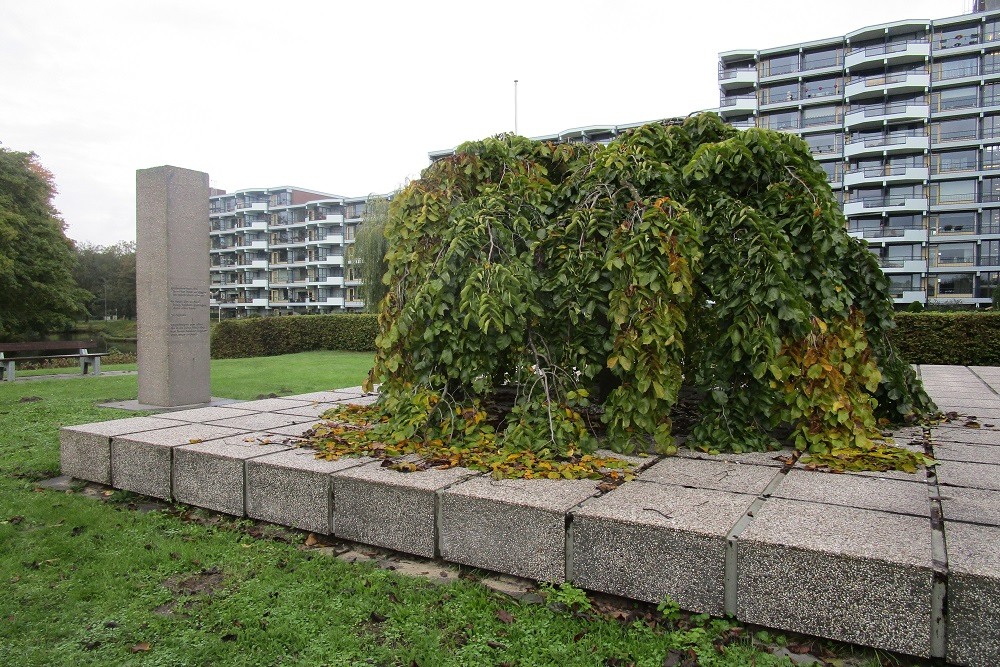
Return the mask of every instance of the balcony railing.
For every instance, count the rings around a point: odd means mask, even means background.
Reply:
[[[979,67],[977,63],[976,65],[969,65],[958,67],[934,69],[934,80],[944,80],[972,76],[977,76],[979,73]]]
[[[895,42],[888,44],[854,48],[848,51],[847,55],[855,55],[863,52],[866,57],[871,57],[886,54],[890,54],[906,50],[910,45],[917,44],[928,44],[927,40],[906,40],[908,41]]]
[[[978,266],[1000,266],[1000,255],[992,254],[985,255],[981,255],[979,259]]]
[[[940,193],[935,197],[933,198],[931,203],[936,204],[972,203],[976,201],[976,195],[974,192],[970,193],[966,192],[967,193]]]
[[[720,107],[725,107],[736,106],[741,101],[752,101],[756,102],[758,96],[754,95],[740,95],[736,96],[729,96],[723,97],[720,103]],[[349,215],[348,217],[358,217]]]
[[[749,66],[747,67],[743,67],[723,69],[721,66],[719,70],[718,80],[722,81],[735,78],[742,73],[756,73],[756,66]]]
[[[912,75],[926,74],[927,72],[915,71],[892,74],[864,75],[851,76],[848,80],[849,84],[862,83],[867,87],[881,86],[904,82]]]
[[[866,148],[893,145],[905,144],[908,138],[917,137],[924,137],[927,135],[922,131],[909,131],[905,132],[900,132],[874,137],[854,137],[847,140],[846,145],[854,145],[862,142]]]

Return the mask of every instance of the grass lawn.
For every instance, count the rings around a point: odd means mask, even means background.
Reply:
[[[211,361],[211,395],[222,398],[252,399],[261,394],[285,395],[360,385],[365,380],[372,365],[373,357],[370,353],[316,351],[272,357],[215,360]],[[17,371],[17,377],[79,373],[78,367]],[[135,371],[136,364],[102,364],[102,371]],[[132,399],[137,395],[137,378],[132,376]],[[80,376],[79,382],[91,382],[98,378]]]
[[[132,415],[94,406],[98,402],[135,398],[136,376],[107,377],[0,383],[0,665],[388,665],[433,667],[455,665],[636,665],[660,667],[682,656],[684,665],[791,665],[757,648],[747,635],[719,649],[713,643],[731,626],[723,621],[702,620],[683,630],[669,623],[611,620],[595,614],[576,615],[535,604],[521,604],[466,580],[443,587],[364,564],[351,564],[302,548],[303,534],[275,530],[276,539],[262,538],[252,522],[237,519],[191,520],[208,514],[179,507],[143,513],[129,507],[130,494],[116,493],[102,503],[78,492],[38,491],[36,482],[59,474],[58,427]],[[213,362],[213,394],[248,399],[260,394],[302,392],[358,384],[367,370],[367,356],[314,353],[277,358]]]

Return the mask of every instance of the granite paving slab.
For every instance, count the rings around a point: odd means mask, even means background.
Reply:
[[[289,449],[288,445],[275,443],[267,433],[246,433],[235,436],[174,448],[173,485],[173,495],[178,501],[236,516],[245,516],[245,497],[246,490],[244,465],[246,460]]]
[[[947,526],[948,579],[947,658],[949,662],[970,667],[994,667],[1000,663],[1000,634],[996,631],[995,620],[1000,617],[1000,548],[1000,528],[954,523]]]
[[[951,529],[952,522],[972,523],[987,525],[1000,526],[1000,491],[974,488],[946,486],[938,486],[938,494],[941,500],[942,510],[945,521],[945,533],[947,537]]]
[[[267,429],[268,433],[293,437],[301,437],[307,432],[312,429],[317,422],[316,420],[311,420],[287,426],[277,427]]]
[[[337,537],[379,546],[426,557],[435,557],[437,553],[437,492],[478,473],[463,468],[435,469],[412,473],[398,472],[382,466],[380,461],[332,473],[333,491],[334,533]]]
[[[250,431],[271,431],[275,429],[309,422],[314,423],[316,418],[268,412],[260,412],[242,416],[231,417],[210,422],[214,425],[230,427]]]
[[[276,414],[291,415],[308,417],[312,419],[317,420],[326,412],[340,405],[336,403],[317,403],[319,402],[307,406],[278,411]]]
[[[784,460],[797,457],[797,452],[791,449],[784,449],[766,452],[723,453],[711,454],[697,450],[681,447],[676,454],[677,458],[683,458],[746,464],[781,468],[785,466]]]
[[[756,500],[756,496],[713,489],[701,489],[634,480],[572,511],[572,579],[575,584],[584,588],[656,603],[669,598],[687,610],[720,616],[724,614],[727,534]]]
[[[250,415],[257,414],[257,411],[225,406],[217,406],[175,411],[164,413],[161,415],[164,419],[168,419],[194,423],[213,421],[234,417],[246,416]]]
[[[566,515],[568,511],[596,494],[598,483],[592,480],[507,479],[499,480],[478,475],[439,493],[439,523],[441,556],[448,560],[486,569],[553,583],[562,583],[566,576]]]
[[[978,444],[941,442],[934,445],[933,449],[935,459],[940,460],[973,462],[1000,465],[1000,446]]]
[[[260,399],[233,404],[233,406],[239,409],[248,410],[259,412],[276,412],[282,410],[310,405],[313,401],[296,397],[280,398],[276,398]]]
[[[942,443],[959,443],[978,444],[990,446],[1000,445],[1000,430],[996,429],[979,428],[979,429],[960,426],[948,426],[943,424],[932,427],[931,441],[936,445]]]
[[[944,485],[996,490],[1000,490],[1000,466],[989,464],[942,460],[936,466],[939,483]]]
[[[935,396],[935,401],[943,410],[943,406],[959,406],[963,409],[983,409],[995,412],[1000,410],[1000,398],[991,393],[987,396],[985,392],[980,396]]]
[[[253,518],[323,534],[333,533],[332,494],[332,473],[371,462],[370,458],[343,458],[332,461],[316,458],[314,450],[294,448],[246,460],[246,515]]]
[[[113,437],[111,445],[111,471],[112,485],[117,488],[169,501],[172,497],[173,449],[194,443],[241,435],[247,432],[236,429],[212,425],[171,422],[175,425],[170,428]]]
[[[775,498],[769,499],[737,541],[738,617],[742,621],[921,656],[930,655],[932,618],[932,562],[930,521],[923,517]]]
[[[115,436],[177,426],[177,422],[157,417],[132,417],[118,420],[81,424],[60,428],[60,467],[63,475],[103,484],[111,485],[111,438]]]
[[[770,466],[712,460],[670,457],[660,461],[640,474],[637,479],[672,485],[706,489],[714,489],[754,495],[761,494],[771,481],[780,473],[781,469]]]
[[[335,403],[357,397],[364,394],[361,392],[350,391],[341,389],[343,390],[320,391],[296,395],[287,397],[291,399],[311,401],[325,403]]]
[[[773,493],[773,497],[795,500],[923,516],[930,517],[930,506],[925,477],[907,473],[909,480],[885,477],[838,474],[812,471],[796,468],[790,471]]]

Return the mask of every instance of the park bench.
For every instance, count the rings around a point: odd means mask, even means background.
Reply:
[[[100,359],[105,353],[90,352],[89,350],[97,347],[97,341],[42,341],[40,342],[0,343],[0,380],[12,382],[15,378],[15,366],[16,362],[40,361],[52,359],[79,359],[80,363],[81,374],[86,375],[89,368],[95,376],[100,375]],[[29,353],[24,355],[19,353]]]

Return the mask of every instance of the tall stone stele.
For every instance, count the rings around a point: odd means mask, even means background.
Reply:
[[[138,348],[138,399],[140,404],[169,407],[210,403],[209,289],[210,285],[209,221],[209,177],[206,173],[170,166],[137,170],[137,256],[136,261]]]

